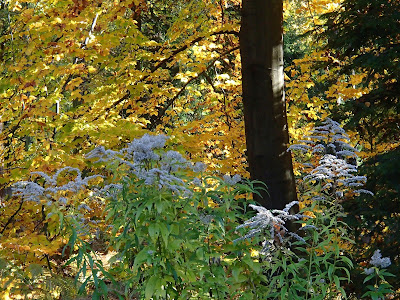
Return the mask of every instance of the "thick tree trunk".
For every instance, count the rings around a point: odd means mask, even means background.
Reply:
[[[297,199],[291,157],[287,150],[289,140],[284,93],[283,53],[283,5],[282,0],[242,0],[242,22],[240,34],[240,41],[242,64],[242,84],[248,161],[251,178],[262,181],[267,184],[269,195],[263,192],[263,198],[257,197],[256,200],[265,207],[281,209],[288,203]]]

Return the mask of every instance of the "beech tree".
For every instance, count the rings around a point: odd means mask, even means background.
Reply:
[[[291,156],[287,151],[287,145],[289,141],[284,92],[283,51],[283,1],[279,0],[266,1],[262,0],[244,0],[242,6],[242,22],[240,34],[240,46],[242,62],[242,86],[248,161],[251,178],[260,180],[268,186],[268,193],[263,193],[262,197],[257,199],[259,203],[268,208],[281,208],[297,198],[292,165]]]

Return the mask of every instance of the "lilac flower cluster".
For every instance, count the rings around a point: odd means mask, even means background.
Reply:
[[[161,149],[164,147],[168,137],[164,135],[154,135],[145,134],[140,139],[135,139],[127,145],[128,146],[119,152],[124,155],[125,159],[126,159],[140,163],[144,161],[149,161],[153,160],[155,161],[159,159],[159,155],[154,152],[154,149]]]
[[[381,251],[379,249],[377,250],[376,250],[371,258],[370,263],[372,265],[379,268],[386,268],[390,266],[391,265],[391,261],[389,257],[382,257]]]

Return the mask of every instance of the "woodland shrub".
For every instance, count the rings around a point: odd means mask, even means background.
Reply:
[[[353,266],[347,246],[352,242],[348,235],[346,225],[342,222],[343,214],[341,202],[352,193],[370,193],[359,188],[365,181],[365,177],[355,175],[356,170],[354,148],[347,144],[348,137],[335,121],[327,120],[323,125],[314,129],[314,133],[300,144],[291,148],[300,150],[308,170],[301,185],[301,211],[294,216],[289,213],[290,208],[298,202],[289,203],[284,210],[269,210],[256,205],[251,199],[251,193],[258,193],[254,182],[235,176],[225,175],[222,179],[209,174],[202,163],[191,164],[178,152],[165,149],[167,137],[146,135],[133,141],[118,152],[99,147],[88,153],[87,158],[91,160],[88,170],[97,169],[101,175],[83,176],[79,169],[63,168],[53,176],[38,172],[36,180],[21,182],[14,187],[14,193],[26,201],[33,201],[45,205],[49,226],[69,241],[63,248],[64,261],[59,271],[74,275],[78,294],[90,293],[93,299],[108,299],[113,296],[122,299],[242,299],[322,299],[345,295],[343,284],[350,281],[350,271]],[[289,232],[284,224],[288,221],[298,222],[300,228],[298,233]],[[37,272],[38,278],[46,273],[47,279],[58,275],[48,271]],[[67,291],[59,287],[58,294],[65,298]],[[52,269],[53,260],[47,265]],[[321,158],[314,158],[317,152]]]

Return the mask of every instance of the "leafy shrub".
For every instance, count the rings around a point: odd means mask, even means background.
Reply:
[[[86,156],[96,164],[105,165],[101,175],[93,175],[84,178],[79,170],[66,168],[52,177],[40,172],[43,183],[26,182],[18,183],[14,191],[26,201],[47,201],[47,220],[59,223],[58,234],[69,239],[63,250],[66,261],[62,268],[74,273],[80,294],[90,292],[93,299],[116,297],[120,299],[266,299],[322,299],[345,295],[343,283],[350,280],[351,261],[348,248],[351,243],[343,217],[342,201],[357,193],[370,193],[360,188],[365,181],[365,177],[355,175],[356,170],[354,149],[346,143],[347,137],[337,123],[329,120],[314,130],[316,134],[293,148],[303,152],[322,153],[319,160],[312,155],[302,154],[308,169],[302,181],[301,211],[293,216],[288,210],[298,202],[290,203],[284,210],[269,210],[252,202],[251,193],[258,193],[254,182],[226,174],[222,179],[208,175],[203,164],[189,162],[178,152],[165,149],[166,136],[145,135],[118,151],[97,147]],[[287,220],[298,222],[300,229],[296,234],[286,229]],[[76,174],[68,184],[57,179],[63,172]],[[111,258],[104,262],[102,253],[115,253]],[[317,137],[322,143],[312,142],[313,137]],[[105,211],[99,214],[99,208]],[[249,205],[253,210],[247,211]]]
[[[253,259],[247,244],[235,244],[234,240],[238,238],[235,229],[246,215],[244,202],[248,201],[250,193],[257,192],[253,187],[255,183],[243,180],[237,175],[233,176],[225,175],[223,179],[201,175],[205,167],[202,163],[193,164],[187,161],[178,152],[164,150],[167,137],[146,135],[136,140],[120,151],[106,150],[100,147],[93,150],[87,157],[107,164],[117,182],[110,182],[102,188],[97,190],[97,194],[107,199],[106,212],[106,222],[111,229],[106,233],[110,248],[117,253],[110,261],[111,267],[107,270],[87,252],[91,245],[80,247],[79,253],[70,259],[69,263],[74,262],[79,268],[78,275],[84,276],[87,267],[91,269],[91,274],[83,279],[82,289],[91,284],[94,289],[94,297],[113,293],[126,300],[134,296],[143,299],[191,299],[224,299],[228,297],[247,299],[254,299],[260,292],[261,283],[265,281],[260,261]],[[69,245],[71,249],[76,242],[85,245],[85,241],[79,239],[77,234],[72,234]],[[77,227],[73,229],[75,233],[81,230]]]

